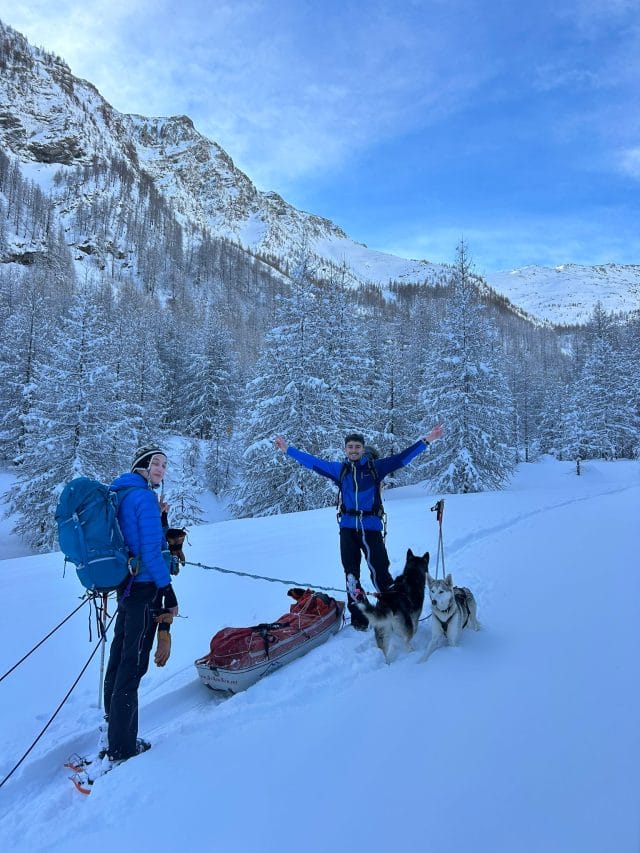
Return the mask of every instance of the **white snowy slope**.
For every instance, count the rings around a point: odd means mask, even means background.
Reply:
[[[587,322],[597,302],[601,303],[604,309],[611,313],[628,312],[640,309],[640,265],[626,265],[612,263],[598,266],[566,264],[552,268],[532,266],[487,275],[487,281],[491,288],[537,320],[558,325],[582,324]]]
[[[640,614],[637,515],[640,498],[640,465],[630,462],[586,462],[579,478],[570,464],[546,460],[520,467],[506,492],[447,496],[443,527],[446,569],[476,593],[483,631],[465,634],[460,647],[439,649],[425,665],[417,662],[429,636],[429,621],[422,621],[414,653],[396,645],[393,664],[386,665],[371,636],[345,628],[326,644],[235,697],[221,701],[200,683],[192,661],[207,651],[211,635],[221,627],[274,619],[288,609],[287,586],[186,566],[175,581],[183,617],[174,624],[172,657],[164,670],[152,666],[140,689],[140,731],[154,743],[152,749],[98,779],[89,798],[75,792],[62,765],[70,754],[96,748],[98,658],[27,759],[0,790],[0,844],[4,851],[139,851],[178,845],[184,850],[276,853],[286,847],[307,852],[404,849],[494,853],[638,853],[640,838],[638,766],[640,762],[638,624]],[[188,561],[327,586],[342,586],[334,513],[328,509],[276,517],[221,522],[191,530]],[[1,684],[0,779],[6,775],[42,729],[90,654],[87,613],[83,609]],[[71,568],[63,579],[60,554],[7,559],[0,563],[0,676],[77,605],[80,587]],[[393,573],[400,571],[407,547],[436,554],[437,525],[430,509],[437,497],[414,485],[388,493],[389,545]]]

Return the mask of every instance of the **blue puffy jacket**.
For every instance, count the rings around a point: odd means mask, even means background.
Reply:
[[[166,587],[171,581],[171,576],[162,554],[167,545],[162,527],[159,502],[155,494],[144,477],[136,473],[125,473],[114,480],[110,487],[115,492],[128,491],[120,497],[118,509],[118,519],[124,539],[132,557],[138,558],[139,570],[133,582],[154,582],[158,588]]]
[[[382,519],[376,514],[358,514],[370,513],[380,505],[378,490],[380,481],[391,472],[405,466],[428,447],[428,442],[420,440],[409,447],[392,456],[371,460],[365,455],[355,464],[346,459],[342,462],[323,460],[289,445],[287,451],[288,455],[305,467],[336,482],[341,487],[343,511],[340,520],[340,526],[346,528],[372,530],[382,530]],[[377,483],[370,467],[374,466],[377,473]]]

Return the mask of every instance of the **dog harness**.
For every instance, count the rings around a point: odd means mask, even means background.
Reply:
[[[444,611],[445,615],[451,611],[451,612],[447,619],[443,621],[439,616],[436,616],[443,629],[443,633],[447,635],[448,626],[456,612],[456,609],[461,609],[464,611],[465,615],[464,623],[461,625],[463,630],[467,625],[469,620],[470,612],[466,599],[466,593],[461,588],[454,588],[454,601],[451,606]]]

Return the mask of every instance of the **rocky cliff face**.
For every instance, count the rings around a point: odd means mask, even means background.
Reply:
[[[75,77],[61,59],[29,45],[25,38],[0,22],[0,144],[24,164],[32,163],[65,167],[89,166],[94,160],[123,159],[135,173],[148,176],[165,199],[172,204],[180,220],[236,242],[251,251],[287,260],[295,245],[305,241],[324,265],[346,264],[352,282],[426,281],[442,273],[441,266],[422,261],[410,261],[370,251],[349,239],[339,227],[326,219],[297,210],[274,192],[260,192],[220,146],[200,134],[188,117],[153,118],[121,114],[108,104],[93,85]],[[39,181],[38,171],[30,170],[29,175]]]
[[[260,192],[243,172],[236,168],[231,158],[220,146],[201,135],[188,117],[150,118],[129,115],[123,117],[129,136],[135,146],[140,165],[152,176],[156,185],[182,215],[207,225],[216,233],[259,251],[276,253],[305,231],[309,238],[330,237],[346,239],[344,232],[328,220],[298,211],[276,194]]]

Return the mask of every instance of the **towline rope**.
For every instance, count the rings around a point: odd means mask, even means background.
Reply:
[[[60,703],[44,727],[23,755],[10,771],[0,782],[0,789],[10,779],[13,774],[20,766],[43,736],[62,708],[79,682],[82,676],[100,647],[106,642],[106,634],[116,616],[115,612],[106,627],[102,636],[97,643],[94,649],[75,680]]]
[[[211,566],[198,562],[186,561],[186,564],[199,567],[208,570],[216,571],[222,573],[262,580],[274,583],[280,583],[297,587],[326,591],[332,591],[344,594],[345,590],[326,586],[322,586],[304,582],[269,577],[241,571],[227,569],[217,566]]]
[[[186,561],[185,564],[199,567],[208,570],[217,571],[226,574],[230,574],[277,583],[281,583],[315,590],[330,591],[336,592],[344,594],[346,590],[331,587],[321,586],[303,582],[268,577],[250,573],[227,569],[216,566],[209,566],[199,562]],[[365,595],[376,596],[378,593],[365,591]],[[423,617],[420,621],[430,618],[430,613],[425,617]]]
[[[48,639],[79,610],[88,602],[92,600],[90,596],[88,597],[84,597],[80,604],[70,613],[54,628],[44,637],[28,652],[7,671],[0,677],[0,682],[2,681],[10,674],[34,652]]]

